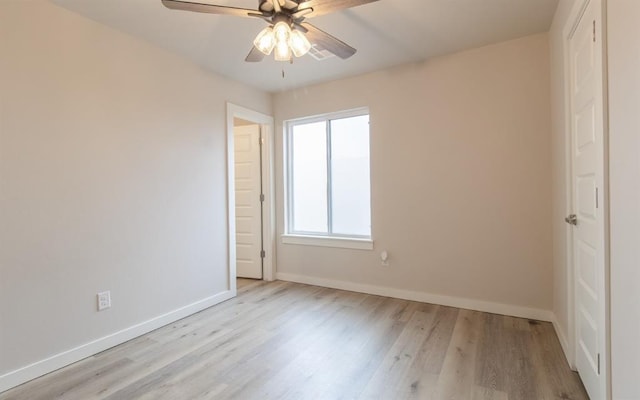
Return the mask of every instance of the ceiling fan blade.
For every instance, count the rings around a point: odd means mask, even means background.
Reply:
[[[265,56],[264,53],[263,53],[254,46],[253,46],[251,50],[245,59],[246,62],[259,62],[263,60]]]
[[[306,18],[311,18],[346,9],[370,3],[380,0],[307,0],[299,4],[297,11],[312,8],[313,12],[309,14]]]
[[[191,2],[178,0],[162,0],[162,4],[167,8],[175,10],[180,10],[204,13],[218,14],[231,15],[243,17],[252,17],[252,14],[261,13],[257,10],[240,8]]]
[[[295,21],[301,21],[306,16],[314,12],[312,8],[306,8],[308,9],[303,9],[291,14],[291,18]]]
[[[347,59],[355,54],[357,50],[338,39],[309,23],[303,22],[300,25],[307,30],[306,36],[310,42],[323,48],[343,59]]]
[[[276,13],[280,13],[281,11],[281,6],[279,0],[271,0],[271,2],[273,6],[274,10]]]
[[[284,4],[283,5],[286,9],[291,10],[292,10],[298,7],[298,3],[296,1],[290,0],[284,0]]]

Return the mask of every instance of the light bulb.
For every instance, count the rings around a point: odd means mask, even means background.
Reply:
[[[276,61],[290,61],[290,60],[292,56],[291,49],[287,41],[278,41],[275,47],[274,57]]]
[[[293,52],[296,57],[300,57],[307,53],[310,49],[311,45],[309,41],[301,31],[293,30],[290,35],[289,40],[289,45]]]
[[[286,22],[282,21],[276,23],[273,29],[276,41],[278,42],[282,41],[283,42],[287,42],[291,33],[291,30],[289,26]]]
[[[269,55],[273,50],[276,43],[275,38],[274,32],[272,27],[267,27],[260,32],[255,39],[253,43],[256,48],[260,51],[266,55]]]

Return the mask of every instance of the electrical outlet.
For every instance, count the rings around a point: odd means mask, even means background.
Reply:
[[[382,250],[380,257],[382,266],[387,267],[389,266],[389,256],[387,251],[385,249],[383,252]]]
[[[97,294],[98,311],[102,311],[111,307],[111,302],[110,291],[104,291],[106,292],[101,292]]]

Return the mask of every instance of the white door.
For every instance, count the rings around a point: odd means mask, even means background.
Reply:
[[[607,399],[606,370],[606,287],[605,258],[604,167],[603,114],[603,89],[602,44],[600,36],[601,4],[599,0],[591,0],[571,37],[569,46],[571,102],[573,214],[566,219],[573,225],[572,239],[575,286],[576,368],[592,400]]]
[[[238,277],[262,279],[262,222],[261,181],[261,163],[260,126],[256,125],[234,126],[235,170],[235,189],[236,237],[236,272]]]

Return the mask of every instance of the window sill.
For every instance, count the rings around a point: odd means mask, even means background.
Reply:
[[[310,236],[285,234],[287,235],[281,235],[281,239],[283,244],[303,245],[338,248],[342,248],[364,250],[372,250],[374,245],[373,240],[369,239],[332,237],[322,236]]]

